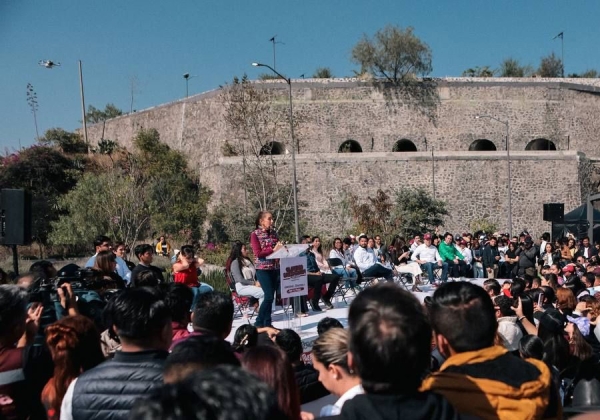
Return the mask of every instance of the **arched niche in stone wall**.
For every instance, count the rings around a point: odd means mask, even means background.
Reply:
[[[416,146],[411,140],[407,139],[402,139],[394,143],[394,145],[392,151],[395,152],[416,152],[418,151]]]
[[[473,141],[469,147],[468,151],[496,151],[497,149],[495,144],[491,141],[487,139],[478,139],[474,141]]]
[[[338,153],[361,153],[362,151],[362,147],[357,141],[349,139],[351,140],[347,140],[341,144],[338,150]]]
[[[545,150],[549,151],[553,151],[557,150],[556,146],[552,141],[542,138],[538,138],[528,143],[525,149],[526,150],[538,150],[542,151]]]
[[[266,144],[261,148],[260,155],[280,155],[285,153],[285,148],[283,144],[279,142],[275,141],[273,141]]]

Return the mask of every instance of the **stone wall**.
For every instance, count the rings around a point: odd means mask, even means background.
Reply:
[[[361,197],[373,196],[378,188],[389,191],[397,187],[421,187],[432,193],[434,174],[431,155],[426,153],[401,154],[397,153],[369,153],[365,154],[305,154],[297,157],[297,169],[299,201],[307,203],[307,207],[301,209],[303,218],[311,232],[319,232],[331,235],[340,234],[341,227],[331,215],[344,192],[350,192]],[[496,222],[502,231],[507,231],[508,217],[507,161],[505,152],[483,152],[475,156],[466,152],[443,152],[435,154],[435,197],[447,201],[450,214],[444,227],[452,232],[467,231],[472,220],[488,215],[490,219]],[[516,152],[511,156],[513,233],[526,228],[537,235],[550,229],[550,223],[543,221],[543,203],[565,202],[565,213],[582,204],[582,194],[587,194],[591,166],[583,154],[571,151],[560,152]],[[223,158],[221,162],[221,187],[230,197],[241,196],[235,187],[240,175],[241,158]],[[281,157],[281,165],[291,174],[291,162],[289,158]],[[564,172],[564,168],[570,168],[568,175]]]
[[[310,204],[303,212],[311,223],[324,225],[332,232],[336,229],[328,220],[318,220],[326,206],[344,189],[365,195],[379,188],[389,188],[401,184],[431,188],[431,149],[436,154],[436,195],[449,201],[452,218],[448,220],[448,228],[465,229],[470,219],[488,214],[506,228],[506,125],[490,119],[476,119],[476,115],[486,115],[508,122],[512,163],[513,202],[513,229],[529,228],[539,232],[548,229],[548,224],[541,221],[541,202],[564,202],[567,211],[582,203],[582,194],[596,191],[599,181],[598,166],[584,156],[598,156],[598,139],[600,131],[600,82],[596,79],[485,79],[453,78],[426,81],[427,101],[415,99],[415,92],[374,86],[371,82],[354,79],[293,80],[294,117],[302,121],[296,134],[300,145],[298,172],[301,199]],[[128,147],[140,127],[158,129],[163,141],[186,154],[203,182],[214,191],[212,204],[220,203],[225,196],[233,193],[228,184],[242,171],[238,158],[224,158],[221,149],[226,140],[233,140],[223,120],[224,109],[219,90],[209,92],[107,121],[104,136]],[[286,113],[288,105],[287,85],[279,81],[256,82],[256,88],[270,90],[274,112]],[[552,141],[560,152],[523,152],[530,142],[540,137]],[[498,152],[468,152],[470,144],[479,139],[492,141]],[[399,139],[410,139],[420,152],[390,153]],[[364,153],[338,154],[339,146],[349,138],[359,143]],[[100,140],[103,127],[99,124],[88,128],[90,141],[94,143]],[[289,150],[289,134],[284,124],[276,139]],[[284,167],[289,159],[281,156]]]

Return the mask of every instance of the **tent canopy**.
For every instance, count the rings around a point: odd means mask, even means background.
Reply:
[[[587,203],[586,203],[576,208],[570,212],[564,215],[564,223],[566,224],[570,223],[587,222]],[[594,223],[600,223],[600,211],[594,208],[593,211]]]
[[[586,237],[588,233],[587,206],[587,202],[564,215],[564,223],[553,223],[552,236],[554,239],[563,237],[570,233],[574,235],[579,239]],[[600,211],[594,208],[593,211],[594,223],[594,237],[590,239],[593,243],[594,239],[600,238]]]

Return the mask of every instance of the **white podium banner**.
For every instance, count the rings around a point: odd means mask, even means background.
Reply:
[[[293,257],[291,258],[283,258],[280,260],[281,298],[287,298],[308,295],[307,268],[307,261],[306,257]]]

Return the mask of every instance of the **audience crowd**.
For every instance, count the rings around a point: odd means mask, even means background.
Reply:
[[[0,419],[308,419],[329,417],[347,419],[528,419],[559,418],[600,409],[600,329],[596,328],[600,311],[598,250],[588,239],[551,241],[548,233],[535,240],[525,232],[514,238],[501,234],[438,235],[426,232],[407,240],[398,236],[387,246],[379,235],[335,238],[328,253],[319,237],[305,237],[310,292],[299,313],[321,312],[320,301],[330,310],[338,290],[354,290],[345,325],[329,316],[318,322],[317,335],[308,358],[301,338],[295,330],[273,328],[271,320],[272,305],[278,304],[279,262],[267,257],[285,245],[279,241],[269,212],[261,212],[249,241],[253,257],[243,242],[234,243],[227,265],[231,294],[216,291],[198,281],[203,260],[195,255],[193,246],[183,247],[173,262],[174,282],[166,281],[161,271],[152,265],[155,252],[168,253],[171,247],[162,236],[158,246],[142,244],[133,250],[140,263],[132,267],[111,250],[110,238],[101,237],[94,243],[95,253],[82,271],[66,266],[59,273],[49,261],[36,263],[13,284],[0,284]],[[251,299],[258,312],[255,325],[245,324],[233,331],[236,296]],[[436,287],[421,301],[406,286],[412,282],[414,290],[427,281]],[[316,412],[302,409],[323,401]],[[472,283],[472,278],[482,278],[482,286]]]

